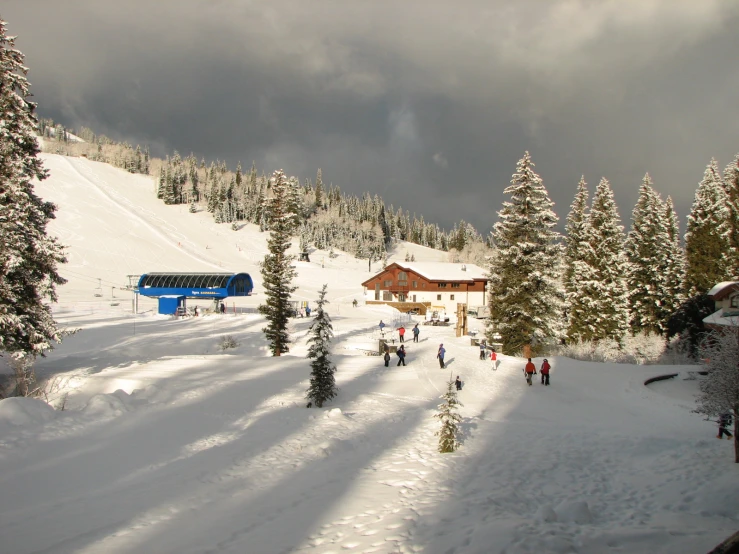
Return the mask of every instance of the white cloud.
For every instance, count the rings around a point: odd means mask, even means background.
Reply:
[[[434,163],[438,166],[444,169],[448,169],[448,161],[444,155],[440,152],[436,152],[432,157]]]

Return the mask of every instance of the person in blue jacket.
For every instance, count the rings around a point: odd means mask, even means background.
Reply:
[[[400,345],[400,346],[397,351],[397,356],[398,354],[399,360],[397,366],[403,365],[403,366],[407,365],[405,363],[406,352],[403,345]]]
[[[438,361],[439,359],[440,368],[444,369],[445,367],[444,361],[445,349],[444,350],[443,344],[440,344],[437,355]]]

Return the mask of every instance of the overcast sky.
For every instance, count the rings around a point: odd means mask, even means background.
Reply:
[[[563,224],[582,173],[592,193],[602,176],[611,182],[626,230],[644,173],[649,172],[659,193],[674,199],[682,227],[707,163],[715,156],[722,170],[739,151],[739,0],[480,0],[456,1],[422,0],[4,0],[0,14],[24,55],[39,114],[72,127],[87,126],[114,139],[149,145],[155,155],[178,152],[250,166],[254,160],[260,172],[282,168],[290,175],[314,180],[317,168],[322,168],[324,181],[356,195],[368,192],[448,229],[463,218],[485,235],[491,230],[517,161],[529,150]]]

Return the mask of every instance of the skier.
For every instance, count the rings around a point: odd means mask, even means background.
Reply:
[[[497,355],[495,348],[492,348],[490,358],[492,362],[493,369],[496,370],[498,366],[498,362]]]
[[[443,344],[440,344],[437,355],[438,361],[439,359],[440,368],[444,369],[445,367],[444,361],[445,349],[444,350]]]
[[[459,391],[462,389],[462,381],[460,380],[460,376],[458,375],[455,380],[456,390]]]
[[[384,337],[384,329],[386,325],[381,319],[379,325],[379,329],[380,331],[382,336]]]
[[[728,431],[727,427],[731,425],[732,421],[731,413],[725,413],[720,415],[718,421],[719,429],[717,437],[719,439],[723,438],[723,434],[726,434],[729,440],[733,437],[732,433]]]
[[[356,308],[358,304],[358,301],[355,299],[354,299],[352,304],[354,308]]]
[[[531,386],[532,384],[532,377],[536,372],[535,366],[530,358],[528,358],[528,361],[525,367],[524,372],[528,385]]]
[[[418,339],[420,331],[419,326],[418,328],[418,323],[416,323],[412,330],[413,336],[413,342],[419,342]]]
[[[308,306],[307,305],[305,309],[306,317],[310,317],[311,311],[310,307]]]
[[[398,354],[399,360],[397,366],[403,365],[403,366],[407,365],[405,363],[406,352],[403,345],[400,345],[400,346],[397,351],[397,356]]]
[[[544,359],[542,363],[540,371],[541,375],[541,384],[548,386],[550,384],[549,377],[551,368],[549,364],[547,359]]]
[[[405,329],[402,325],[398,328],[399,338],[399,342],[402,343],[404,342]]]
[[[485,348],[486,350],[486,344],[484,339],[481,339],[479,343],[480,350],[479,357],[480,360],[484,360],[486,357]]]

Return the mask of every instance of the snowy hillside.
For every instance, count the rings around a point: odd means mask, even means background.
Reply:
[[[189,214],[186,206],[166,206],[155,198],[152,180],[84,159],[42,156],[52,176],[38,185],[37,192],[60,207],[49,229],[69,248],[56,316],[63,325],[82,328],[35,365],[40,376],[56,376],[68,394],[65,411],[55,411],[39,400],[13,398],[0,401],[0,549],[9,553],[228,553],[239,554],[371,552],[388,553],[705,553],[737,529],[739,521],[739,479],[730,441],[715,439],[716,426],[691,412],[698,381],[687,379],[694,367],[595,364],[552,357],[551,386],[527,386],[522,375],[523,360],[505,356],[497,370],[451,328],[421,326],[419,343],[407,342],[407,367],[385,366],[377,355],[378,322],[400,323],[404,317],[385,307],[351,306],[369,272],[366,260],[314,251],[309,262],[298,262],[297,298],[314,301],[321,286],[327,284],[335,336],[333,351],[339,396],[325,409],[304,408],[310,370],[305,341],[310,320],[293,320],[291,353],[270,358],[263,335],[264,320],[254,313],[217,315],[177,320],[156,314],[155,301],[141,301],[141,313],[133,315],[127,276],[153,271],[245,271],[255,280],[255,296],[234,301],[237,306],[256,307],[263,298],[258,264],[266,251],[266,236],[250,225],[234,231],[227,225],[215,225],[208,213]],[[456,454],[436,453],[438,422],[433,416],[449,377],[462,378],[463,445]],[[419,261],[443,261],[445,254],[413,245],[399,245],[389,258],[403,260],[407,250]],[[678,378],[644,387],[646,377],[675,372]],[[435,356],[440,342],[446,347],[448,368],[441,370]],[[224,352],[217,346],[227,334],[240,344]]]

